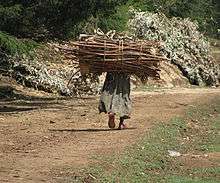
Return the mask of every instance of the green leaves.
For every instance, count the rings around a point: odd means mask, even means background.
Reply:
[[[17,37],[27,38],[31,38],[35,40],[44,40],[58,38],[67,38],[70,36],[77,37],[79,33],[83,31],[84,25],[93,17],[98,20],[96,21],[97,26],[106,31],[110,29],[114,29],[120,31],[124,31],[126,28],[126,23],[129,17],[127,12],[130,6],[141,9],[143,11],[151,11],[155,12],[159,11],[164,13],[169,17],[176,16],[184,18],[188,17],[199,22],[200,29],[210,34],[216,33],[220,23],[219,20],[220,15],[219,13],[220,3],[216,0],[88,0],[84,1],[80,0],[15,0],[1,0],[0,9],[0,31],[4,31]]]
[[[133,5],[135,7],[139,8],[143,11],[147,11],[160,12],[164,13],[167,17],[171,17],[176,16],[174,17],[188,18],[188,17],[193,20],[198,22],[199,24],[200,30],[204,32],[209,35],[217,35],[217,30],[220,25],[220,21],[219,23],[220,17],[220,5],[219,1],[215,0],[129,0],[129,4]]]
[[[23,41],[19,40],[14,37],[10,36],[7,34],[0,31],[0,51],[2,51],[8,54],[13,55],[17,54],[21,54],[25,53],[28,54],[30,50],[34,49],[38,44],[33,41]]]
[[[91,16],[96,17],[99,15],[104,14],[107,16],[110,14],[114,14],[115,10],[115,7],[126,0],[118,0],[120,1],[112,0],[89,0],[85,1],[77,0],[71,1],[73,0],[42,0],[38,1],[34,0],[29,1],[23,0],[12,0],[10,1],[3,1],[0,6],[0,30],[11,34],[17,37],[30,38],[37,40],[41,40],[57,38],[66,38],[72,32],[78,33],[82,23],[89,19]]]

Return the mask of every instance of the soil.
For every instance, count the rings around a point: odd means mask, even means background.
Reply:
[[[181,158],[182,162],[184,166],[190,169],[195,168],[203,168],[216,167],[220,167],[220,152],[211,152],[213,153],[201,154],[196,155],[192,154],[189,154],[182,157]]]
[[[191,106],[207,103],[213,99],[220,96],[220,88],[207,89],[201,88],[193,89],[189,89],[177,88],[179,89],[160,90],[152,92],[134,92],[132,96],[133,106],[132,118],[127,121],[130,129],[124,130],[110,130],[107,126],[107,119],[105,114],[98,114],[97,106],[98,102],[98,97],[79,98],[57,98],[53,96],[42,97],[45,95],[31,93],[30,91],[31,96],[22,95],[19,91],[15,93],[13,98],[2,98],[0,101],[0,182],[21,183],[28,182],[58,182],[59,179],[68,174],[74,175],[74,169],[86,167],[94,162],[94,156],[99,156],[103,154],[120,153],[127,147],[141,139],[146,132],[156,123],[167,122],[171,117],[183,115],[186,109]]]

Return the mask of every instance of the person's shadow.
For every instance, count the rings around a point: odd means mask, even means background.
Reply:
[[[98,129],[97,128],[91,129],[49,129],[49,131],[56,132],[98,132],[113,131],[120,131],[131,130],[138,129],[134,127],[130,127],[122,130],[116,129],[118,128],[112,129],[100,129],[102,128]]]

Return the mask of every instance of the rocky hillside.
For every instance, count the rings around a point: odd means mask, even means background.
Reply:
[[[150,40],[160,40],[163,44],[161,51],[171,61],[161,64],[161,81],[148,80],[148,84],[153,85],[169,87],[179,86],[191,84],[203,86],[219,86],[220,76],[219,63],[215,61],[212,57],[208,40],[197,30],[197,24],[193,23],[189,19],[167,18],[164,14],[158,13],[141,12],[133,11],[133,15],[128,24],[129,36]],[[58,48],[59,44],[55,43],[48,43],[42,47],[37,49],[32,53],[28,55],[24,55],[10,57],[2,53],[0,56],[0,68],[1,74],[12,77],[19,83],[25,86],[31,87],[37,90],[41,90],[52,93],[57,93],[63,95],[71,95],[96,94],[99,92],[102,85],[104,76],[99,77],[96,75],[88,75],[85,77],[81,76],[78,70],[78,66],[76,56],[72,55],[70,58],[66,58]],[[140,84],[140,79],[132,77],[133,88]],[[66,42],[64,45],[68,46],[72,42]]]
[[[195,85],[206,86],[212,86],[219,85],[220,77],[220,68],[218,63],[212,58],[211,53],[210,45],[206,37],[201,34],[198,30],[198,25],[188,19],[181,19],[176,17],[169,19],[165,15],[161,13],[157,13],[143,12],[133,11],[133,16],[129,23],[129,30],[132,35],[139,38],[150,40],[158,40],[164,42],[164,47],[160,51],[170,59],[170,63],[176,65],[182,72],[184,76],[188,78],[190,83]]]

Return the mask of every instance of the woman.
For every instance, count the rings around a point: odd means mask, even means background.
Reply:
[[[130,75],[124,73],[110,72],[112,73],[107,73],[103,88],[101,94],[99,106],[99,113],[103,112],[108,114],[109,118],[108,124],[109,128],[115,128],[115,115],[118,115],[120,118],[118,129],[125,129],[126,127],[124,120],[130,118],[131,109],[130,90]]]

